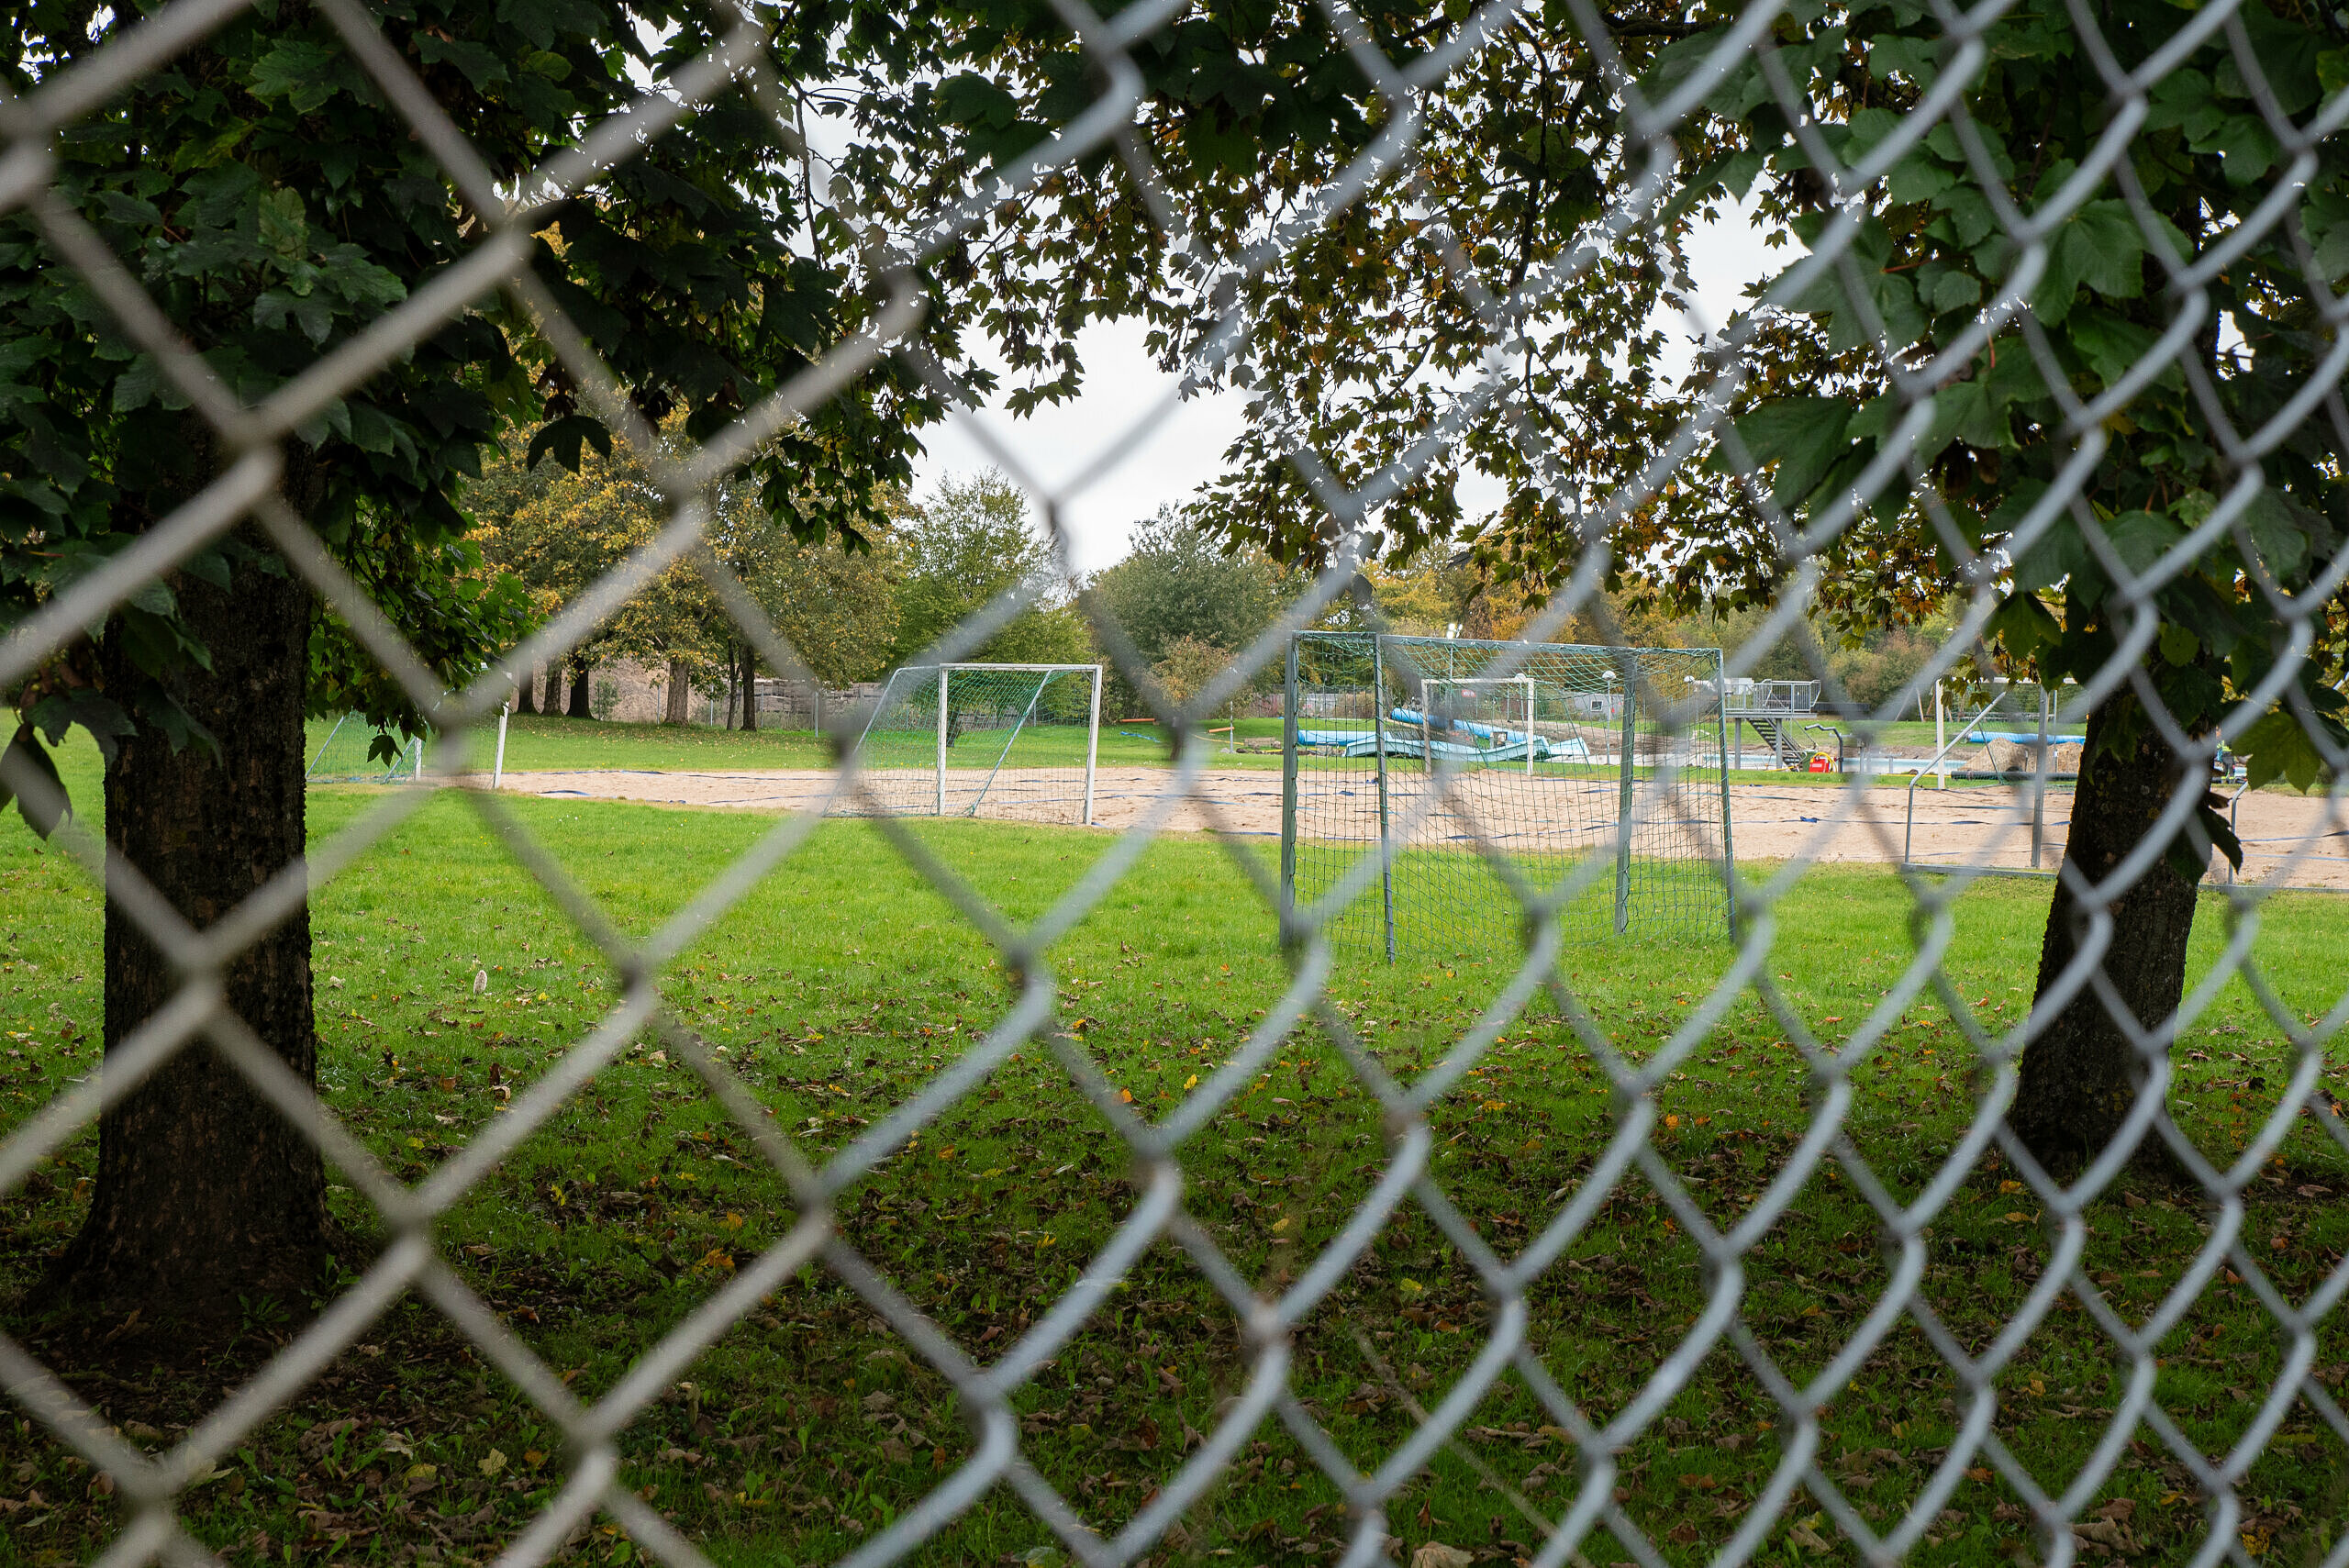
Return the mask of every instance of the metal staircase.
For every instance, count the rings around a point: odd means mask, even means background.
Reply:
[[[1806,768],[1809,748],[1798,740],[1798,721],[1808,719],[1815,711],[1820,683],[1814,681],[1775,681],[1734,679],[1728,682],[1723,708],[1724,718],[1732,726],[1742,723],[1752,727],[1768,747],[1779,769],[1799,772]]]

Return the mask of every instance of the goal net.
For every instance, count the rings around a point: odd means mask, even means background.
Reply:
[[[1292,908],[1346,895],[1330,931],[1339,948],[1388,956],[1497,951],[1523,941],[1524,907],[1497,860],[1532,894],[1560,897],[1567,936],[1725,934],[1732,911],[1725,743],[1719,705],[1722,654],[1712,649],[1638,649],[1306,631],[1291,638],[1286,676],[1282,872],[1284,898]]]
[[[306,783],[412,784],[422,777],[423,740],[375,728],[358,714],[344,713],[326,721],[312,720],[307,736],[309,759],[306,771]]]
[[[902,667],[891,673],[856,746],[865,791],[833,808],[841,815],[957,816],[1078,824],[1091,823],[1102,670],[1096,664],[949,663]]]

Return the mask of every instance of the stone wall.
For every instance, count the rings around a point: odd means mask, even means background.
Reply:
[[[659,723],[666,715],[669,675],[666,664],[648,664],[625,659],[596,663],[590,676],[591,708],[600,720],[620,723]],[[759,723],[763,727],[811,729],[816,701],[811,684],[764,676],[757,682]],[[821,710],[829,717],[880,695],[881,682],[866,682],[823,689]],[[701,726],[727,724],[727,700],[722,689],[713,696],[699,688],[692,691],[687,707],[687,723]],[[567,679],[548,701],[546,671],[542,667],[537,679],[542,700],[539,711],[564,712],[568,702]]]

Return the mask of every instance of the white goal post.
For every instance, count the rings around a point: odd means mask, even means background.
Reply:
[[[1093,824],[1103,670],[1099,664],[955,662],[902,666],[891,673],[853,749],[866,783],[865,802],[841,806],[844,814],[958,816]]]

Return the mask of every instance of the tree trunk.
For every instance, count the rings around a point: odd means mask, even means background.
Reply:
[[[744,695],[742,729],[754,732],[758,728],[757,712],[757,668],[755,652],[746,647],[741,655],[742,666],[741,684]]]
[[[2021,1056],[2019,1089],[2009,1120],[2027,1147],[2050,1169],[2075,1170],[2104,1151],[2127,1116],[2144,1075],[2141,1060],[2092,984],[2084,985]],[[2126,691],[2103,704],[2089,718],[2065,861],[2066,870],[2096,885],[2134,850],[2181,785],[2182,764]],[[2110,906],[2115,930],[2101,962],[2101,973],[2143,1029],[2171,1018],[2180,1002],[2198,888],[2163,856]],[[2088,924],[2065,881],[2058,881],[2047,920],[2035,994],[2043,996],[2073,960]],[[2107,733],[2121,723],[2140,732],[2117,751],[2103,748]]]
[[[672,658],[668,662],[668,679],[663,717],[663,723],[683,726],[689,722],[689,707],[691,694],[689,667],[685,660]]]
[[[101,1117],[94,1201],[82,1229],[58,1264],[54,1282],[67,1298],[111,1308],[139,1307],[149,1319],[235,1318],[242,1297],[291,1297],[315,1285],[324,1244],[324,1173],[321,1154],[199,1037]],[[300,580],[241,562],[227,591],[184,573],[171,581],[187,630],[209,651],[210,670],[189,667],[167,678],[177,699],[218,741],[176,749],[145,722],[105,772],[106,839],[196,927],[209,927],[305,851],[304,700],[313,599]],[[226,1004],[305,1083],[316,1082],[309,917],[306,905],[228,965]],[[179,992],[181,979],[123,908],[109,897],[104,920],[105,1043],[109,1053]],[[110,692],[136,692],[141,681],[123,635],[104,638],[100,663]]]
[[[520,683],[514,712],[522,715],[535,715],[537,711],[535,696],[538,681],[538,672],[534,667],[526,671]]]
[[[567,717],[577,719],[593,719],[590,688],[592,667],[584,659],[574,659],[572,664],[572,675]]]

